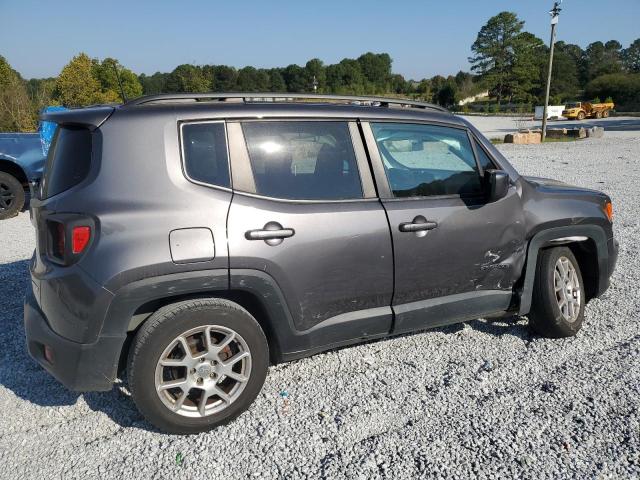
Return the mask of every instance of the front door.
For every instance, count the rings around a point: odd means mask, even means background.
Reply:
[[[493,203],[486,200],[482,179],[482,170],[495,167],[488,155],[475,141],[465,128],[437,125],[372,122],[362,125],[373,160],[383,205],[387,212],[392,233],[395,256],[395,284],[393,308],[396,315],[395,333],[475,318],[508,309],[511,300],[513,284],[519,276],[524,260],[524,229],[522,207],[515,187],[511,187],[507,196]]]
[[[393,287],[393,264],[391,240],[384,209],[376,197],[365,153],[355,124],[344,121],[296,121],[262,120],[228,124],[230,139],[234,193],[228,219],[228,240],[231,272],[246,269],[263,272],[276,283],[283,295],[298,339],[311,332],[316,338],[312,341],[327,345],[389,332],[392,323],[391,298]]]

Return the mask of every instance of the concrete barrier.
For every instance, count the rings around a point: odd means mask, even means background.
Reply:
[[[504,143],[523,144],[536,144],[541,143],[541,132],[537,131],[528,131],[526,132],[519,132],[505,135]]]
[[[586,133],[587,137],[592,138],[602,138],[604,135],[604,128],[595,126],[586,130]]]

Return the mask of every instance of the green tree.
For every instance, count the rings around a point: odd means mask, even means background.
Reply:
[[[528,102],[533,101],[534,91],[541,86],[540,79],[540,73],[543,69],[548,54],[542,40],[528,32],[522,32],[515,37],[513,45],[514,55],[510,82],[512,99],[518,102]]]
[[[231,92],[237,90],[238,76],[238,71],[232,67],[223,65],[212,66],[213,83],[214,91],[223,92]]]
[[[166,91],[166,83],[169,75],[170,74],[166,73],[157,72],[150,76],[145,75],[144,73],[139,75],[139,81],[142,86],[143,92],[146,95],[154,94],[158,94],[162,93]]]
[[[269,87],[269,91],[274,92],[286,92],[287,88],[282,74],[279,69],[271,69],[269,72],[270,83]]]
[[[511,12],[501,12],[489,20],[481,29],[471,48],[475,56],[468,58],[472,65],[472,70],[480,75],[482,80],[489,90],[491,94],[497,98],[499,104],[503,98],[512,96],[514,88],[514,68],[520,40],[519,36],[524,25],[523,21],[519,20],[516,14]]]
[[[584,53],[585,75],[587,82],[600,76],[610,74],[622,72],[621,45],[618,41],[612,40],[604,44],[600,41],[594,42],[588,45]]]
[[[295,64],[291,64],[282,71],[282,75],[286,84],[288,92],[304,92],[310,89],[306,81],[306,77],[304,68],[299,66]]]
[[[92,62],[92,70],[93,76],[99,81],[103,97],[103,101],[108,102],[117,102],[122,100],[117,74],[119,75],[125,95],[129,99],[141,96],[143,92],[143,88],[137,76],[131,70],[124,68],[115,58],[106,58],[101,61],[95,58]]]
[[[450,107],[456,104],[456,98],[457,94],[456,90],[456,86],[454,82],[448,82],[436,93],[436,100],[439,105],[446,107]]]
[[[104,99],[99,81],[94,76],[92,60],[84,52],[76,56],[63,68],[56,81],[56,96],[62,105],[70,107],[76,107],[89,105],[99,103],[103,103]]]
[[[375,91],[385,91],[391,74],[391,68],[392,62],[391,58],[387,53],[375,54],[371,52],[367,52],[356,59],[360,65],[360,69],[366,81],[373,85]]]
[[[22,132],[35,130],[36,124],[34,111],[27,93],[27,89],[24,81],[20,75],[11,67],[4,57],[0,56],[0,131],[17,131]]]
[[[36,113],[40,111],[47,106],[54,105],[58,103],[54,98],[56,85],[56,78],[50,77],[51,78],[31,79],[26,83],[28,95],[31,100],[32,105]]]
[[[211,79],[206,77],[201,68],[188,64],[182,64],[177,67],[168,75],[166,85],[166,90],[173,93],[190,92],[188,93],[205,92],[210,91],[212,87],[212,83]]]
[[[305,77],[308,90],[313,91],[313,85],[314,77],[317,83],[318,92],[324,92],[326,85],[326,71],[324,65],[322,61],[316,58],[315,58],[308,61],[305,65]]]
[[[622,55],[623,61],[624,66],[627,71],[631,73],[640,73],[640,39],[636,39],[628,48],[624,50]]]
[[[558,100],[559,104],[576,98],[581,88],[579,77],[580,75],[580,66],[579,62],[581,57],[581,49],[575,45],[569,45],[560,40],[555,46],[554,58],[550,92],[551,97]],[[544,92],[542,87],[546,84],[548,66],[545,61],[540,73],[538,97],[543,98]],[[580,53],[577,55],[576,46]]]

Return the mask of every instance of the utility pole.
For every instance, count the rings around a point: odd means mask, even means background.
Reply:
[[[552,71],[554,51],[556,28],[559,19],[559,15],[561,10],[560,5],[562,0],[554,2],[554,8],[549,12],[551,16],[551,32],[550,49],[548,69],[548,75],[546,87],[545,103],[544,104],[542,126],[542,134],[541,141],[544,142],[546,138],[547,120],[547,115],[549,100]]]

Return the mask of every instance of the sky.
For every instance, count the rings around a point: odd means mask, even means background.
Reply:
[[[0,0],[0,53],[25,78],[55,76],[72,57],[82,51],[93,57],[113,57],[137,73],[151,74],[157,71],[170,71],[180,64],[224,64],[240,67],[248,65],[267,68],[306,63],[308,59],[316,57],[328,64],[337,62],[346,57],[354,58],[367,51],[390,53],[393,60],[393,71],[414,79],[450,74],[469,69],[470,48],[479,30],[491,16],[505,10],[513,11],[526,23],[524,28],[548,42],[551,0],[386,0],[339,0],[292,1],[288,0],[237,1],[231,0],[131,0],[127,1],[63,0]],[[615,39],[627,46],[640,35],[640,0],[564,0],[558,30],[558,39],[584,47],[593,41]]]

